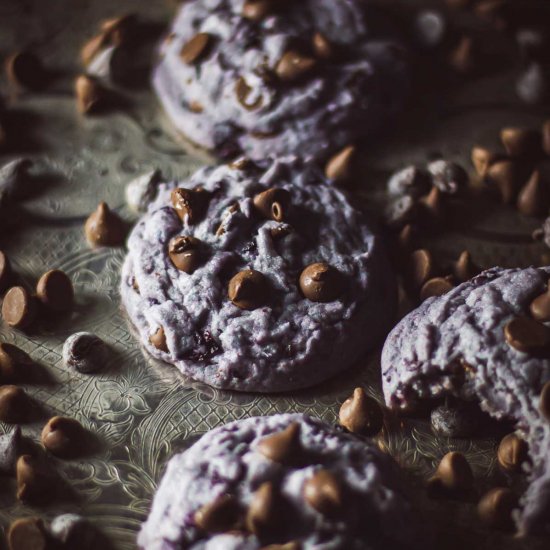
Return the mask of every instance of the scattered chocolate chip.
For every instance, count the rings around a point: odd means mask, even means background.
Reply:
[[[164,328],[163,327],[159,327],[156,332],[149,337],[150,343],[157,349],[166,353],[168,353],[168,349],[167,344]]]
[[[257,22],[262,20],[273,11],[273,0],[245,0],[242,10],[242,16],[252,21],[256,21]]]
[[[203,506],[196,511],[194,515],[194,521],[198,528],[208,533],[224,532],[233,528],[238,524],[240,513],[238,502],[233,496],[225,494],[220,496],[214,501]]]
[[[228,297],[234,305],[242,309],[252,310],[262,306],[267,302],[269,291],[269,286],[266,277],[258,271],[248,269],[239,272],[229,281],[228,290]]]
[[[336,300],[341,294],[343,290],[341,276],[338,270],[327,263],[322,262],[319,262],[308,265],[302,272],[299,279],[299,285],[304,297],[313,302],[330,302]]]
[[[550,321],[550,289],[546,289],[548,290],[542,294],[538,296],[531,302],[530,306],[530,310],[532,317],[536,320],[540,322],[545,322]]]
[[[17,85],[32,89],[37,89],[43,86],[45,79],[45,72],[42,64],[39,58],[34,54],[27,51],[17,52],[9,56],[6,61],[6,71],[9,80]]]
[[[471,489],[473,482],[473,474],[470,466],[467,460],[461,452],[448,452],[442,459],[432,479],[432,483],[437,483],[443,490],[452,494],[463,494]]]
[[[257,449],[263,456],[277,463],[286,464],[294,462],[301,454],[300,437],[300,427],[298,423],[293,422],[287,426],[284,430],[262,438],[258,444]]]
[[[273,187],[256,195],[253,200],[253,203],[256,208],[265,218],[274,220],[280,222],[284,220],[286,216],[287,209],[290,203],[291,195],[286,189]]]
[[[518,502],[517,498],[511,490],[507,488],[493,488],[486,493],[480,500],[477,507],[479,517],[483,523],[492,528],[497,528],[505,530],[509,530],[513,529],[512,511],[518,506]]]
[[[50,546],[46,528],[42,519],[37,517],[27,517],[14,520],[10,525],[7,535],[9,550],[47,550]]]
[[[290,50],[284,53],[276,66],[275,72],[281,81],[288,82],[293,82],[306,75],[314,69],[317,63],[316,59],[305,55],[297,51]]]
[[[543,387],[541,392],[539,404],[539,408],[544,417],[548,420],[550,420],[550,382],[546,382]]]
[[[13,385],[5,385],[0,387],[0,421],[15,424],[26,422],[29,417],[31,402],[29,398],[23,389]]]
[[[454,288],[454,285],[451,277],[435,277],[426,281],[421,288],[420,293],[420,300],[423,301],[427,299],[427,298],[441,296],[445,294]]]
[[[67,513],[55,517],[52,521],[50,527],[50,532],[53,538],[62,544],[64,548],[78,548],[78,550],[92,550],[98,547],[94,545],[97,539],[97,532],[93,525],[84,518],[76,514]]]
[[[207,33],[199,33],[184,44],[180,52],[180,57],[184,63],[191,65],[196,64],[203,60],[212,45],[213,37]]]
[[[4,252],[0,250],[0,294],[6,288],[9,283],[11,276],[11,268],[9,260],[7,256]]]
[[[464,282],[469,280],[475,276],[480,273],[480,268],[472,261],[470,252],[466,250],[463,250],[457,260],[453,265],[453,274],[456,279],[461,282]]]
[[[306,502],[313,508],[324,515],[331,516],[336,514],[342,509],[343,503],[343,492],[339,481],[333,473],[325,469],[319,469],[314,473],[312,477],[305,481],[303,488],[303,495]]]
[[[151,171],[136,178],[127,184],[125,192],[126,202],[130,209],[135,212],[142,213],[146,211],[148,206],[155,198],[158,192],[158,185],[163,179],[161,171],[157,169]]]
[[[191,225],[196,224],[200,219],[204,211],[207,198],[207,194],[205,191],[180,188],[175,188],[171,194],[171,202],[177,214],[182,221]]]
[[[334,49],[332,45],[329,41],[324,35],[319,32],[316,32],[313,37],[312,42],[314,52],[317,57],[323,59],[330,59],[334,53]]]
[[[510,204],[514,202],[521,184],[520,175],[517,164],[510,160],[498,160],[489,166],[487,173],[487,179],[496,185],[501,195],[502,201],[505,204]]]
[[[550,329],[543,324],[533,319],[526,317],[516,317],[507,323],[504,328],[504,332],[505,338],[509,345],[519,351],[527,353],[538,353],[547,349],[550,345]]]
[[[477,173],[480,177],[485,178],[489,169],[492,164],[498,160],[500,156],[499,154],[482,147],[477,146],[472,149],[471,155],[471,159]]]
[[[23,455],[18,458],[16,465],[17,489],[17,498],[24,502],[37,503],[41,503],[51,498],[54,478],[53,472],[46,463],[31,455]]]
[[[541,141],[541,136],[539,132],[535,130],[514,127],[502,128],[500,135],[501,140],[508,154],[512,157],[536,157],[540,155]]]
[[[521,100],[529,104],[538,104],[544,102],[548,97],[550,93],[550,86],[549,79],[544,67],[537,62],[532,62],[527,68],[519,77],[516,83],[516,91]]]
[[[81,424],[74,419],[60,416],[55,416],[50,419],[44,427],[41,434],[41,440],[43,445],[49,452],[58,457],[65,458],[73,458],[80,455],[85,447],[87,434]]]
[[[174,266],[179,270],[189,274],[192,274],[199,266],[202,260],[200,250],[201,242],[196,238],[189,236],[176,236],[170,240],[168,250],[169,248],[169,256]]]
[[[468,407],[460,405],[458,406],[440,405],[432,410],[430,415],[432,431],[436,434],[441,436],[455,438],[470,437],[475,433],[477,424],[479,419]]]
[[[434,48],[442,44],[447,32],[448,28],[447,20],[441,12],[436,10],[426,9],[418,13],[415,18],[414,25],[414,33],[417,43],[424,48]]]
[[[21,430],[19,426],[16,426],[9,432],[0,436],[0,474],[11,475],[15,472],[16,462],[21,450]]]
[[[536,216],[541,217],[547,215],[550,207],[550,189],[547,182],[543,180],[539,171],[535,170],[523,188],[518,195],[517,206],[519,211],[526,216]]]
[[[235,93],[238,100],[241,105],[246,109],[252,111],[257,109],[261,107],[263,102],[263,97],[259,94],[254,95],[251,102],[250,97],[253,91],[253,87],[249,86],[244,77],[239,77],[235,84]]]
[[[27,184],[30,177],[29,170],[32,167],[33,163],[29,158],[22,157],[13,160],[4,165],[0,169],[0,206],[15,198],[24,194],[28,188]]]
[[[0,343],[0,383],[12,382],[22,378],[21,371],[22,370],[32,364],[31,358],[22,350],[14,345],[7,343]]]
[[[432,184],[430,176],[426,171],[414,166],[409,166],[394,173],[388,181],[387,186],[388,193],[393,196],[409,195],[415,198],[425,195],[429,192]]]
[[[259,536],[263,536],[271,534],[277,531],[281,524],[283,509],[283,505],[281,497],[276,492],[272,482],[263,482],[253,495],[246,517],[246,526],[249,531]]]
[[[352,179],[354,170],[353,167],[356,150],[355,146],[349,145],[334,155],[327,163],[325,169],[325,174],[327,178],[339,184],[345,183]]]
[[[469,182],[469,178],[467,173],[461,166],[456,163],[444,160],[437,160],[428,164],[427,169],[433,179],[433,185],[443,193],[453,195],[463,192]]]
[[[9,289],[4,298],[2,305],[2,315],[5,322],[11,327],[19,329],[25,329],[32,323],[35,317],[36,309],[34,299],[24,287],[18,286]]]
[[[57,312],[68,311],[73,307],[74,299],[74,291],[72,281],[62,270],[51,270],[42,275],[37,284],[36,293],[37,297],[43,305],[52,310]]]
[[[528,445],[524,440],[518,437],[514,432],[505,436],[501,441],[498,448],[497,455],[499,465],[505,470],[511,472],[520,472],[522,468],[522,465],[526,460],[528,456]]]
[[[63,359],[66,366],[79,372],[87,374],[99,371],[105,366],[108,360],[108,349],[103,340],[94,334],[87,332],[79,332],[70,336],[65,342],[63,348]]]
[[[109,94],[105,88],[100,84],[99,80],[94,77],[87,75],[79,75],[75,81],[75,93],[77,101],[77,107],[79,112],[83,114],[89,114],[97,112],[106,106]]]
[[[341,425],[351,432],[366,436],[373,436],[381,431],[383,423],[383,414],[381,409],[377,402],[366,394],[363,388],[359,387],[354,390],[353,395],[344,401],[340,408],[339,415],[339,421]]]
[[[464,75],[472,73],[476,67],[474,43],[472,38],[468,36],[463,36],[455,47],[451,52],[449,56],[449,64],[456,72]]]
[[[421,289],[425,282],[432,278],[434,271],[434,267],[431,253],[425,249],[418,249],[411,254],[406,270],[407,282],[412,288],[417,290]]]
[[[546,155],[550,156],[550,120],[548,120],[543,124],[542,129],[542,144],[543,150]]]
[[[92,247],[101,246],[112,247],[121,246],[124,242],[126,236],[127,230],[125,223],[115,212],[113,212],[105,202],[101,202],[93,213],[88,218],[84,227],[87,240]]]

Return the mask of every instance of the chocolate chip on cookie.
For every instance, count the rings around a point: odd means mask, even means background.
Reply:
[[[202,216],[207,198],[207,193],[198,189],[175,188],[171,193],[171,202],[179,218],[190,225],[196,224]]]
[[[201,242],[196,238],[188,236],[178,236],[171,239],[169,243],[169,256],[175,267],[179,270],[189,274],[193,273],[201,263],[201,255],[200,250]]]
[[[159,327],[156,332],[149,337],[149,341],[154,347],[163,352],[168,353],[168,349],[166,339],[165,332],[163,327]]]
[[[266,277],[258,271],[248,269],[239,272],[229,281],[228,290],[228,296],[233,304],[242,309],[252,310],[262,306],[268,301],[269,287]]]
[[[224,532],[233,528],[238,524],[240,512],[237,500],[232,495],[222,495],[212,502],[204,505],[195,512],[194,517],[195,524],[202,530],[208,533]]]
[[[543,324],[527,317],[516,317],[507,323],[504,328],[504,332],[505,338],[509,345],[519,351],[527,353],[537,353],[547,349],[550,345],[550,329]]]
[[[283,55],[276,65],[275,72],[281,81],[288,82],[293,82],[306,75],[314,69],[317,64],[317,60],[294,50],[289,50],[283,54]]]
[[[107,346],[103,340],[94,334],[87,332],[79,332],[70,336],[65,342],[63,348],[63,359],[66,366],[79,372],[86,374],[96,372],[104,368],[108,360],[108,350]]]
[[[72,458],[80,455],[86,446],[87,435],[84,429],[80,423],[74,419],[66,417],[56,416],[50,419],[44,427],[41,434],[41,440],[44,447],[54,455],[63,458]]]
[[[280,222],[284,220],[286,216],[287,209],[289,205],[291,195],[286,189],[280,188],[271,188],[260,193],[253,198],[253,203],[256,208],[265,218],[274,220]]]
[[[36,294],[41,303],[48,308],[54,311],[59,312],[70,310],[73,306],[74,300],[74,291],[71,279],[62,271],[57,269],[46,272],[39,280],[36,289]]]
[[[461,494],[470,490],[473,483],[473,474],[470,466],[466,458],[462,453],[453,451],[446,454],[442,459],[435,473],[430,482],[434,488],[439,487],[448,492],[454,494]]]
[[[33,322],[36,312],[36,307],[35,300],[24,287],[18,286],[10,288],[5,296],[2,305],[2,316],[5,322],[11,327],[19,329],[25,329]]]
[[[213,40],[213,36],[207,33],[202,32],[197,34],[187,42],[183,46],[180,52],[180,59],[186,64],[190,65],[199,63],[207,54]]]
[[[7,534],[8,545],[10,550],[47,550],[51,547],[46,527],[42,519],[37,517],[26,517],[14,520],[10,525]]]
[[[531,302],[530,307],[530,313],[534,319],[540,322],[545,322],[550,321],[550,287],[545,292],[538,296]]]
[[[308,265],[302,272],[299,279],[299,286],[304,296],[309,300],[315,302],[330,302],[335,300],[341,295],[343,288],[340,274],[337,269],[324,262],[319,262]]]
[[[331,516],[340,512],[343,506],[343,495],[341,486],[338,480],[334,474],[328,470],[324,469],[319,469],[304,483],[303,494],[305,501],[316,510],[324,515]]]
[[[257,449],[262,455],[271,460],[283,464],[293,463],[301,455],[300,438],[300,424],[292,422],[284,430],[277,432],[262,439],[259,443]]]
[[[105,202],[101,202],[93,213],[88,218],[85,224],[85,233],[87,240],[91,246],[98,246],[115,247],[123,244],[127,231],[124,221],[114,212],[109,207]]]
[[[272,482],[267,481],[261,484],[258,489],[254,492],[249,508],[246,515],[246,526],[249,531],[259,536],[263,536],[273,534],[281,524],[283,509],[283,503]]]
[[[23,389],[17,386],[11,385],[5,385],[0,387],[0,421],[8,423],[22,423],[28,420],[31,406],[31,401]]]
[[[383,422],[383,416],[382,411],[377,402],[366,394],[363,388],[358,387],[354,390],[353,395],[344,402],[340,408],[339,415],[339,421],[341,425],[351,432],[366,436],[371,436],[375,435],[381,430]]]
[[[525,462],[528,456],[528,444],[514,433],[512,433],[505,436],[501,441],[498,448],[497,455],[499,465],[505,470],[511,472],[517,472],[521,471],[522,464]]]
[[[489,491],[480,499],[477,509],[479,517],[483,523],[490,527],[507,530],[511,530],[513,527],[512,511],[518,506],[518,499],[510,489],[506,488],[494,488]]]
[[[356,147],[350,144],[330,158],[325,167],[325,174],[327,178],[341,184],[345,183],[353,177],[353,169],[354,159],[356,151]]]

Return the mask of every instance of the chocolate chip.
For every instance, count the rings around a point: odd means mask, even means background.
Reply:
[[[349,145],[334,155],[327,163],[325,169],[325,174],[327,178],[339,184],[345,183],[352,179],[354,170],[353,167],[356,150],[355,146]]]
[[[73,307],[74,299],[74,291],[72,283],[69,277],[62,270],[51,270],[42,275],[37,284],[36,294],[41,303],[48,308],[57,312],[68,311]]]
[[[497,528],[505,530],[509,530],[513,529],[512,511],[518,506],[518,502],[517,498],[511,490],[507,488],[494,488],[487,492],[480,500],[477,507],[478,514],[482,522],[488,526],[493,528]]]
[[[425,9],[416,15],[414,23],[414,33],[416,38],[416,42],[421,46],[425,48],[434,48],[442,44],[448,29],[447,20],[440,11]]]
[[[238,272],[229,282],[228,289],[228,297],[234,305],[242,309],[252,310],[262,306],[267,302],[269,291],[269,286],[266,278],[261,272],[254,270],[249,269]]]
[[[23,378],[21,371],[26,367],[32,364],[31,358],[22,350],[14,345],[7,343],[0,343],[0,383],[12,382]]]
[[[463,405],[455,406],[441,405],[433,409],[430,415],[432,431],[436,434],[442,436],[455,438],[470,437],[475,434],[479,416],[472,413],[471,409]]]
[[[550,420],[550,382],[546,382],[544,385],[540,395],[539,408],[544,417],[548,420]]]
[[[375,400],[367,396],[363,388],[359,387],[354,390],[352,397],[350,397],[341,405],[339,413],[339,421],[341,425],[351,432],[366,436],[373,436],[381,431],[383,423],[383,416],[381,408]]]
[[[240,511],[238,502],[233,496],[225,494],[220,496],[214,501],[203,506],[196,511],[194,515],[194,521],[198,528],[208,533],[214,533],[227,531],[235,527],[239,521]]]
[[[449,64],[456,72],[464,75],[472,73],[476,67],[475,52],[473,39],[468,36],[463,36],[455,47],[451,52],[449,56]]]
[[[509,345],[519,351],[527,353],[538,353],[547,349],[550,345],[550,329],[543,324],[527,317],[516,317],[507,323],[504,328],[504,332],[505,338]]]
[[[467,460],[462,453],[453,451],[446,454],[442,459],[431,481],[432,483],[436,483],[440,487],[446,492],[453,494],[463,494],[471,489],[473,482],[473,474],[470,466]]]
[[[281,525],[284,505],[280,496],[275,490],[272,482],[264,482],[260,486],[254,493],[246,516],[246,526],[249,531],[261,537],[275,533]]]
[[[87,240],[91,246],[101,246],[112,247],[121,246],[124,242],[126,236],[127,230],[125,223],[115,212],[113,212],[105,202],[101,202],[93,213],[88,218],[85,224],[85,233]]]
[[[463,250],[457,260],[453,265],[453,274],[458,281],[463,282],[467,281],[475,276],[480,273],[480,268],[472,261],[470,252],[466,250]]]
[[[27,328],[34,320],[36,311],[36,305],[34,299],[24,287],[19,286],[10,288],[5,296],[2,305],[2,315],[5,322],[10,326],[14,328],[23,329]]]
[[[240,104],[246,109],[252,111],[257,109],[261,107],[263,102],[263,97],[257,93],[251,102],[249,98],[254,89],[250,86],[249,86],[244,77],[239,77],[235,84],[235,93]]]
[[[284,220],[286,216],[287,209],[290,203],[291,194],[286,189],[273,187],[256,195],[253,200],[253,203],[256,208],[265,218],[274,220],[280,222]]]
[[[509,127],[501,130],[500,136],[503,144],[508,154],[512,157],[525,157],[532,158],[540,155],[541,141],[541,136],[539,132],[534,130],[514,127]]]
[[[282,82],[293,82],[310,73],[315,67],[317,63],[316,59],[307,56],[297,51],[291,50],[284,53],[283,55],[276,65],[275,72]]]
[[[0,436],[0,473],[7,475],[11,475],[15,472],[16,462],[20,452],[22,439],[21,436],[21,428],[17,425],[9,432]]]
[[[304,483],[303,490],[303,495],[306,502],[313,508],[322,514],[328,516],[332,516],[340,512],[343,506],[343,492],[339,481],[333,473],[325,469],[319,469]]]
[[[65,342],[63,348],[63,359],[66,366],[79,372],[87,374],[99,371],[104,367],[108,360],[108,349],[103,340],[94,334],[87,332],[79,332],[70,336]]]
[[[87,434],[81,424],[74,419],[60,416],[55,416],[50,419],[44,427],[41,434],[41,441],[46,450],[58,457],[65,458],[73,458],[80,455],[85,447]]]
[[[11,276],[11,268],[9,260],[5,253],[0,250],[0,293],[6,288],[9,283]]]
[[[490,165],[487,171],[487,179],[496,185],[501,195],[502,201],[505,204],[511,204],[516,198],[521,183],[520,176],[520,172],[516,163],[510,160],[499,160]]]
[[[100,111],[102,109],[107,105],[109,95],[105,88],[100,84],[99,80],[94,77],[87,75],[79,75],[75,81],[75,93],[77,101],[77,107],[79,112],[83,114],[89,114]]]
[[[543,124],[542,129],[542,144],[543,150],[546,155],[550,156],[550,120],[548,120]]]
[[[312,42],[313,50],[316,56],[321,59],[329,59],[333,56],[334,52],[334,48],[329,41],[324,35],[317,31],[313,36]]]
[[[27,517],[14,520],[10,525],[7,535],[9,550],[48,550],[50,546],[46,528],[42,519],[37,517]]]
[[[520,472],[522,468],[522,465],[526,460],[528,456],[528,446],[526,442],[515,434],[512,433],[505,436],[501,441],[498,448],[497,455],[499,465],[505,470],[511,472]]]
[[[169,243],[169,256],[175,267],[179,270],[189,274],[193,273],[202,262],[200,250],[201,242],[200,240],[189,236],[178,236],[171,239]]]
[[[16,467],[17,487],[17,498],[23,502],[38,503],[42,503],[51,498],[53,493],[54,474],[48,465],[37,458],[30,455],[22,455],[17,461]]]
[[[84,518],[76,514],[66,513],[55,517],[52,521],[50,527],[50,532],[53,538],[62,544],[64,548],[78,548],[78,550],[92,550],[98,546],[95,544],[97,540],[97,532],[93,525]]]
[[[338,270],[325,262],[318,262],[308,265],[302,272],[299,279],[299,285],[304,297],[313,302],[330,302],[335,300],[342,294],[343,288],[341,276]]]
[[[425,249],[418,249],[411,254],[406,270],[407,283],[414,289],[417,290],[421,289],[425,282],[433,276],[434,268],[432,257],[430,252]]]
[[[467,173],[461,166],[456,163],[444,160],[437,160],[428,164],[427,169],[433,179],[433,185],[443,193],[451,195],[462,193],[469,183],[469,178]]]
[[[242,10],[242,16],[247,19],[257,22],[263,20],[266,16],[272,12],[274,7],[272,0],[245,0]]]
[[[543,322],[550,321],[550,289],[546,289],[548,290],[542,294],[538,296],[531,302],[530,306],[530,310],[532,317],[538,321]]]
[[[34,54],[27,51],[17,52],[9,56],[6,61],[6,70],[9,80],[14,83],[21,86],[32,89],[37,89],[43,86],[45,78],[45,71],[39,58]]]
[[[189,65],[196,64],[204,59],[209,50],[213,40],[213,36],[207,33],[199,33],[184,44],[180,52],[180,57],[184,63]]]
[[[454,288],[454,285],[450,277],[435,277],[426,281],[421,288],[420,293],[420,297],[421,301],[428,299],[426,298],[441,296],[445,294]]]
[[[181,188],[175,188],[171,194],[171,202],[179,218],[185,223],[192,225],[197,223],[203,215],[207,199],[207,195],[206,191]]]
[[[518,195],[517,206],[519,211],[526,216],[537,216],[541,217],[547,215],[550,205],[550,189],[548,183],[544,181],[539,171],[535,170],[523,188]]]
[[[545,68],[537,62],[532,62],[527,68],[519,77],[516,83],[516,91],[521,100],[529,104],[539,104],[544,102],[548,97],[550,93],[550,82]]]
[[[157,349],[166,353],[168,353],[168,349],[167,344],[164,328],[163,327],[159,327],[156,332],[149,337],[150,343]]]
[[[471,159],[477,173],[480,177],[485,178],[490,166],[500,158],[499,154],[482,147],[477,146],[472,149],[471,155]]]
[[[5,385],[0,387],[0,421],[16,424],[26,422],[29,417],[31,402],[29,398],[23,389],[13,385]]]
[[[300,456],[302,452],[300,441],[300,427],[298,423],[294,422],[288,425],[284,430],[262,438],[258,444],[257,449],[263,456],[275,462],[283,464],[290,464],[296,461]]]

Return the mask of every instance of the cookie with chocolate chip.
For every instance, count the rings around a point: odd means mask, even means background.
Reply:
[[[344,550],[412,548],[420,541],[418,522],[401,484],[399,469],[391,457],[371,443],[302,414],[281,414],[273,416],[248,418],[216,428],[205,435],[189,449],[171,459],[153,501],[151,511],[138,536],[138,548],[145,550],[166,550],[215,548],[257,550],[272,548],[294,550],[314,548]]]
[[[242,153],[253,159],[299,153],[303,156],[327,159],[362,138],[372,137],[400,111],[408,92],[409,68],[406,51],[387,15],[361,0],[307,0],[300,3],[268,0],[235,1],[224,0],[213,3],[206,0],[183,3],[168,35],[160,47],[160,60],[154,73],[153,83],[160,100],[177,130],[193,142],[223,158]]]
[[[527,491],[514,508],[519,508],[516,525],[520,533],[547,532],[550,527],[550,461],[547,450],[550,444],[550,329],[546,308],[550,267],[518,269],[504,269],[496,267],[483,272],[440,297],[430,298],[401,321],[388,336],[382,354],[382,377],[386,403],[393,408],[406,408],[423,399],[435,399],[450,395],[465,401],[477,400],[483,410],[495,418],[515,420],[523,439],[518,441],[508,438],[499,450],[499,461],[504,468],[519,470],[528,452],[533,466],[529,474]]]
[[[346,195],[326,181],[320,170],[291,157],[274,161],[242,162],[201,169],[186,182],[159,183],[157,197],[128,239],[129,252],[123,268],[121,299],[146,348],[154,357],[175,365],[185,376],[218,387],[245,391],[274,392],[309,386],[344,370],[380,340],[391,323],[395,304],[395,282],[378,237],[373,234],[364,215],[351,205]]]

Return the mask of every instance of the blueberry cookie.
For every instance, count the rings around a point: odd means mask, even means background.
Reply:
[[[392,319],[395,306],[395,282],[379,239],[374,236],[362,215],[339,190],[328,184],[314,166],[303,166],[295,158],[257,164],[241,159],[234,164],[200,169],[188,182],[160,184],[158,195],[129,238],[129,251],[122,273],[122,301],[145,346],[153,356],[175,365],[183,374],[216,387],[261,392],[281,391],[312,385],[345,369],[383,337]]]
[[[548,452],[550,445],[550,385],[543,391],[550,378],[550,296],[547,286],[550,275],[550,267],[543,268],[509,269],[493,268],[451,290],[443,296],[428,299],[399,323],[389,335],[383,349],[382,360],[383,388],[387,404],[395,408],[412,406],[417,399],[430,399],[451,394],[463,400],[477,399],[482,409],[497,419],[513,419],[529,444],[532,466],[529,476],[530,484],[522,500],[517,522],[520,532],[550,531],[550,463]]]
[[[280,548],[290,550],[326,549],[341,550],[409,547],[420,531],[414,522],[410,504],[401,488],[399,470],[391,457],[381,452],[373,445],[312,418],[299,414],[283,414],[267,417],[256,417],[234,422],[210,431],[189,449],[171,459],[155,496],[150,514],[138,537],[138,546],[145,550],[208,549],[226,549],[252,550]]]
[[[254,159],[300,153],[304,157],[324,157],[349,145],[358,138],[372,136],[376,129],[393,117],[403,104],[408,88],[408,67],[404,50],[386,20],[363,0],[306,0],[298,3],[281,0],[195,0],[183,4],[160,51],[160,60],[154,74],[154,86],[167,113],[179,131],[195,143],[223,157],[232,157],[241,152]]]

